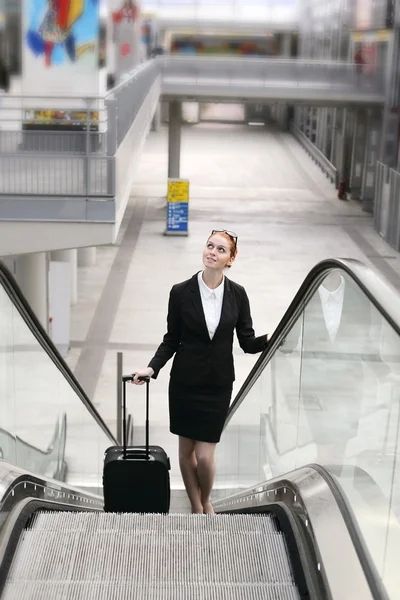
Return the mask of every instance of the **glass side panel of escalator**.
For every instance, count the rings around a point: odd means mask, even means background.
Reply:
[[[391,598],[399,597],[398,557],[400,550],[400,467],[399,463],[400,337],[348,274],[337,269],[328,276],[308,303],[284,342],[260,375],[227,425],[217,451],[217,487],[235,490],[248,487],[311,463],[323,465],[338,482],[356,519],[364,541]]]
[[[0,285],[0,457],[14,465],[39,475],[65,481],[70,485],[95,491],[101,488],[102,466],[105,449],[113,443],[100,427],[79,396],[38,341],[4,289]]]

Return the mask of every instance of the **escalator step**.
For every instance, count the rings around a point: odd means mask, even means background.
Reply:
[[[292,586],[280,584],[270,585],[245,584],[236,586],[219,584],[211,587],[199,582],[195,584],[148,585],[142,586],[131,583],[116,583],[80,582],[58,583],[31,582],[27,583],[14,584],[8,588],[4,597],[8,600],[53,600],[57,599],[80,600],[206,600],[299,600],[297,590]]]
[[[38,514],[21,536],[10,570],[3,598],[23,600],[40,598],[85,599],[115,599],[184,600],[255,599],[298,599],[298,595],[287,554],[286,542],[282,534],[277,531],[274,520],[268,516],[250,515],[151,515],[96,513],[51,512]]]

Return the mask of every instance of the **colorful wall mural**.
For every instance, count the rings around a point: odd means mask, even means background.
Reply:
[[[273,56],[279,53],[279,46],[274,36],[270,36],[263,38],[254,38],[236,37],[233,35],[230,37],[194,36],[177,36],[172,40],[171,47],[171,53],[176,53],[189,55],[200,54],[227,54],[251,56]]]
[[[68,61],[74,62],[87,52],[94,52],[97,47],[99,31],[98,0],[29,0],[27,11],[27,23],[26,42],[28,47],[34,56],[43,56],[45,66],[50,67],[64,64]]]
[[[82,95],[97,96],[99,92],[100,0],[23,0],[22,23],[22,90],[23,94],[46,96]],[[47,107],[51,109],[58,109],[57,104]]]

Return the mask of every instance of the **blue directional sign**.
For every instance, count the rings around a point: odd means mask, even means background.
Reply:
[[[186,235],[188,234],[189,183],[187,180],[175,179],[169,179],[168,182],[167,209],[167,220],[166,235]]]

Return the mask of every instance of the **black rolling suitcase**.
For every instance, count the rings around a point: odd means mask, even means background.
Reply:
[[[133,380],[133,375],[122,377],[123,391],[123,447],[117,446],[106,449],[103,474],[104,508],[105,512],[156,513],[168,513],[170,504],[170,480],[169,476],[170,462],[168,457],[163,448],[156,446],[149,446],[149,379],[146,379],[146,435],[145,446],[126,447],[126,383]]]

